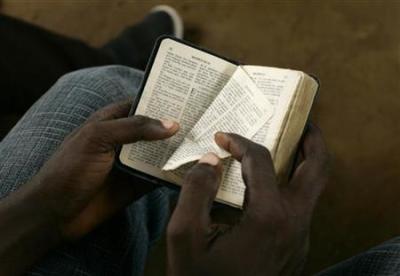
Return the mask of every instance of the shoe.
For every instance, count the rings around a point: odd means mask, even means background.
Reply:
[[[142,21],[135,25],[127,28],[114,39],[104,45],[102,49],[110,55],[111,55],[115,63],[132,67],[144,70],[152,51],[154,45],[158,37],[165,35],[171,35],[179,38],[183,38],[184,27],[182,19],[174,8],[166,5],[160,5],[153,8],[147,16]]]
[[[180,39],[183,39],[184,28],[183,21],[181,17],[175,9],[170,6],[166,5],[159,5],[151,9],[153,10],[149,13],[159,14],[157,13],[165,13],[169,16],[171,21],[172,21],[173,27],[172,35]]]

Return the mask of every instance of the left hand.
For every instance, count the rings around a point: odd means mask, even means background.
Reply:
[[[119,173],[129,181],[116,181],[115,175],[119,172],[112,171],[115,154],[115,149],[117,145],[132,143],[141,140],[155,140],[168,138],[175,134],[179,128],[177,123],[169,121],[160,121],[141,116],[127,117],[131,103],[130,101],[110,105],[94,113],[85,124],[69,135],[54,154],[46,163],[35,177],[24,187],[34,200],[36,204],[40,204],[48,215],[55,220],[55,224],[59,229],[62,240],[73,240],[81,237],[89,232],[97,225],[128,204],[153,188],[150,184],[138,186],[126,175]]]

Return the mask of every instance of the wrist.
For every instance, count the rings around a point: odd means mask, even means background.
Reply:
[[[61,243],[63,239],[61,233],[59,225],[59,220],[56,215],[47,204],[48,200],[36,188],[36,183],[30,182],[11,194],[0,202],[0,214],[4,208],[7,214],[3,214],[16,224],[18,222],[25,225],[25,229],[30,232],[30,234],[38,237],[43,236],[46,241],[46,245],[50,247]]]
[[[47,233],[49,236],[49,242],[54,245],[56,245],[65,241],[63,234],[62,227],[62,217],[59,211],[54,209],[54,204],[57,200],[51,194],[47,193],[43,187],[42,181],[38,181],[35,176],[26,187],[27,188],[21,191],[21,199],[24,205],[22,211],[26,215],[31,217],[35,219],[36,223],[35,227],[41,230],[42,233]]]

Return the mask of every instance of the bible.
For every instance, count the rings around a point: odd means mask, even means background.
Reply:
[[[288,176],[298,143],[302,135],[318,86],[316,79],[300,71],[261,66],[243,65],[172,37],[164,36],[158,40],[146,70],[145,75],[129,115],[142,115],[157,119],[169,119],[180,123],[180,129],[174,136],[164,140],[154,141],[142,141],[132,144],[122,145],[118,155],[118,165],[133,174],[159,184],[167,183],[181,186],[186,171],[203,155],[208,152],[213,152],[223,159],[224,170],[216,201],[240,208],[243,204],[245,187],[241,173],[241,166],[239,162],[230,157],[229,153],[218,147],[214,140],[214,134],[219,131],[236,133],[264,146],[270,151],[278,178],[281,182]]]

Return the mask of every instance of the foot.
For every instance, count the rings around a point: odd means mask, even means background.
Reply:
[[[169,18],[170,23],[172,20],[172,30],[171,35],[181,39],[183,38],[184,28],[183,22],[181,17],[175,9],[170,6],[166,5],[159,5],[154,7],[151,11],[149,15],[155,14],[156,15],[160,15],[158,16],[160,19],[162,14],[164,18],[166,14]]]
[[[151,54],[154,45],[158,37],[162,35],[171,35],[179,38],[183,38],[183,26],[182,19],[174,8],[166,5],[161,5],[153,8],[149,14],[139,23],[126,29],[114,39],[103,46],[103,49],[109,53],[114,57],[115,63],[125,65],[143,70],[144,69]]]

